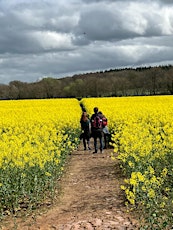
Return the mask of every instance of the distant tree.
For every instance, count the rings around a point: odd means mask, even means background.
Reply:
[[[74,88],[75,86],[75,93],[76,97],[84,97],[86,95],[86,91],[84,81],[83,79],[76,79],[74,83],[75,83]]]
[[[72,96],[71,88],[69,84],[67,87],[66,85],[63,89],[63,96],[66,97],[70,97],[71,94]]]
[[[29,85],[28,83],[24,83],[20,81],[12,81],[11,83],[10,81],[10,86],[14,89],[15,87],[16,94],[18,91],[17,99],[25,99],[30,98],[29,89],[28,90],[29,86]]]
[[[9,99],[17,99],[19,96],[19,91],[18,87],[14,86],[16,85],[12,83],[14,82],[10,82],[9,85]]]
[[[4,84],[0,84],[0,99],[9,99],[9,87],[8,86]]]
[[[98,80],[97,75],[95,76],[89,77],[88,82],[89,92],[89,96],[94,97],[98,97],[99,96],[98,89],[98,83],[97,85]]]
[[[171,83],[168,83],[167,88],[168,86],[168,92],[169,90],[170,94],[173,94],[173,79]]]

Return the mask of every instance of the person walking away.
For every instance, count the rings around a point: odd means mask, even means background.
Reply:
[[[92,114],[91,119],[91,132],[92,136],[94,139],[94,145],[95,151],[92,153],[96,153],[98,152],[98,148],[97,141],[99,138],[100,146],[100,153],[103,153],[103,133],[102,118],[99,116],[98,109],[96,106],[94,109],[94,114]]]
[[[104,149],[108,148],[107,147],[108,142],[110,139],[110,135],[111,135],[108,128],[108,121],[104,114],[100,111],[98,113],[99,115],[102,119],[103,132],[104,140]]]
[[[85,151],[87,148],[87,146],[89,150],[91,150],[90,145],[90,121],[89,119],[86,111],[85,110],[82,114],[80,121],[82,133],[82,137],[84,148]]]

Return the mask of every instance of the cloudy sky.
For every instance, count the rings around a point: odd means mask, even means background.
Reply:
[[[0,83],[7,84],[11,81],[16,80],[24,82],[34,82],[44,77],[60,78],[66,76],[70,76],[81,73],[119,68],[173,64],[173,0],[0,0]]]

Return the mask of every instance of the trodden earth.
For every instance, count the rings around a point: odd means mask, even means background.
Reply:
[[[93,154],[93,150],[85,150],[84,152],[82,142],[78,149],[71,154],[65,166],[64,172],[61,178],[58,182],[59,187],[55,201],[52,205],[40,209],[37,214],[26,216],[22,218],[15,218],[15,222],[8,220],[3,221],[1,227],[2,230],[10,230],[14,229],[25,230],[81,230],[85,229],[90,230],[110,230],[114,229],[121,230],[131,230],[138,229],[138,223],[133,214],[128,212],[124,204],[125,202],[125,198],[123,192],[120,188],[123,178],[119,165],[118,160],[112,160],[111,156],[112,148],[106,149],[101,153]]]

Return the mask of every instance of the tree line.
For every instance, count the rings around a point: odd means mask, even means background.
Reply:
[[[0,99],[35,99],[58,98],[75,98],[94,97],[131,96],[154,95],[168,95],[173,94],[173,66],[167,65],[168,66],[146,67],[133,68],[117,69],[113,69],[97,72],[74,75],[71,77],[65,77],[60,79],[48,77],[36,82],[30,83],[23,82],[19,81],[11,81],[8,85],[0,84]]]

